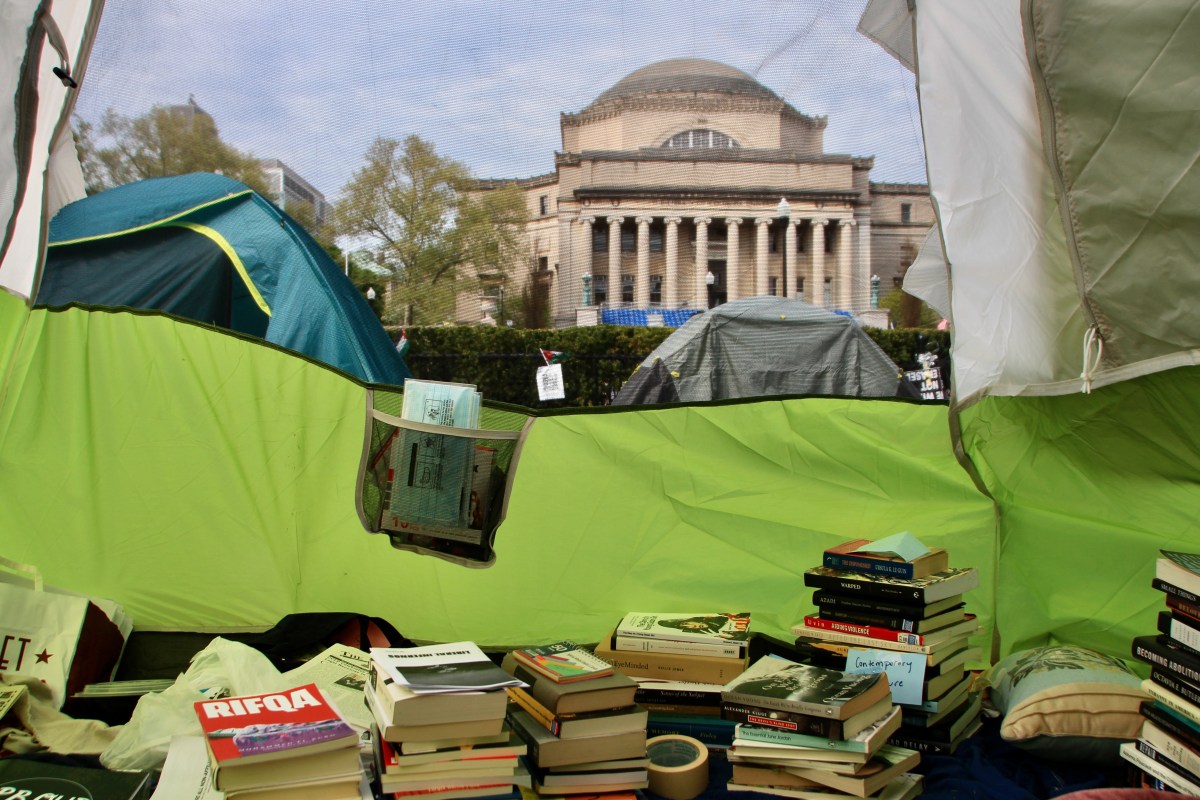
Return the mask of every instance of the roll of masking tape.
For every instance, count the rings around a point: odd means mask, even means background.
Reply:
[[[704,744],[693,738],[681,735],[661,735],[647,740],[647,753],[649,760],[649,791],[668,800],[691,800],[706,790],[709,781],[708,764],[708,751]]]

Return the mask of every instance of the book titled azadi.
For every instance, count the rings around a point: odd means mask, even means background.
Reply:
[[[854,674],[810,664],[801,664],[776,656],[765,656],[754,663],[744,672],[722,688],[722,703],[739,704],[843,720],[891,695],[886,673]]]
[[[510,686],[526,686],[524,682],[515,678],[492,661],[474,642],[464,641],[451,643],[412,647],[371,648],[370,652],[373,664],[386,677],[416,694],[498,690]]]

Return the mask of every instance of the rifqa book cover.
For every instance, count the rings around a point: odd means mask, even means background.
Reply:
[[[281,692],[201,701],[193,704],[216,765],[239,763],[357,744],[358,735],[327,701],[314,683]]]

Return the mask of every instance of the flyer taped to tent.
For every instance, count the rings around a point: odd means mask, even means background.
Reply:
[[[533,419],[523,414],[484,408],[479,394],[472,385],[409,380],[403,394],[376,390],[368,393],[368,425],[359,477],[358,510],[365,529],[388,534],[394,548],[435,556],[464,566],[485,567],[494,562],[493,539],[503,515],[519,445]],[[501,425],[481,429],[481,421],[494,419]]]

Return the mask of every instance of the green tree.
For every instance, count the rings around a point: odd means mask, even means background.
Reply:
[[[880,307],[888,310],[893,325],[900,328],[913,328],[934,329],[941,320],[940,314],[918,298],[904,291],[900,288],[896,288],[884,295],[879,302]]]
[[[153,106],[145,115],[127,118],[111,109],[106,110],[97,128],[76,118],[75,132],[86,178],[91,189],[108,188],[148,178],[200,172],[220,173],[243,182],[260,193],[266,193],[267,187],[258,159],[224,142],[212,117],[193,103],[182,107]]]
[[[519,188],[510,184],[481,189],[461,163],[438,155],[432,144],[412,134],[402,141],[380,137],[367,150],[364,164],[345,186],[334,213],[339,234],[364,241],[374,250],[377,261],[386,267],[392,288],[384,320],[409,324],[431,324],[454,320],[455,295],[461,291],[479,292],[482,286],[503,285],[513,265],[519,263],[527,214]]]

